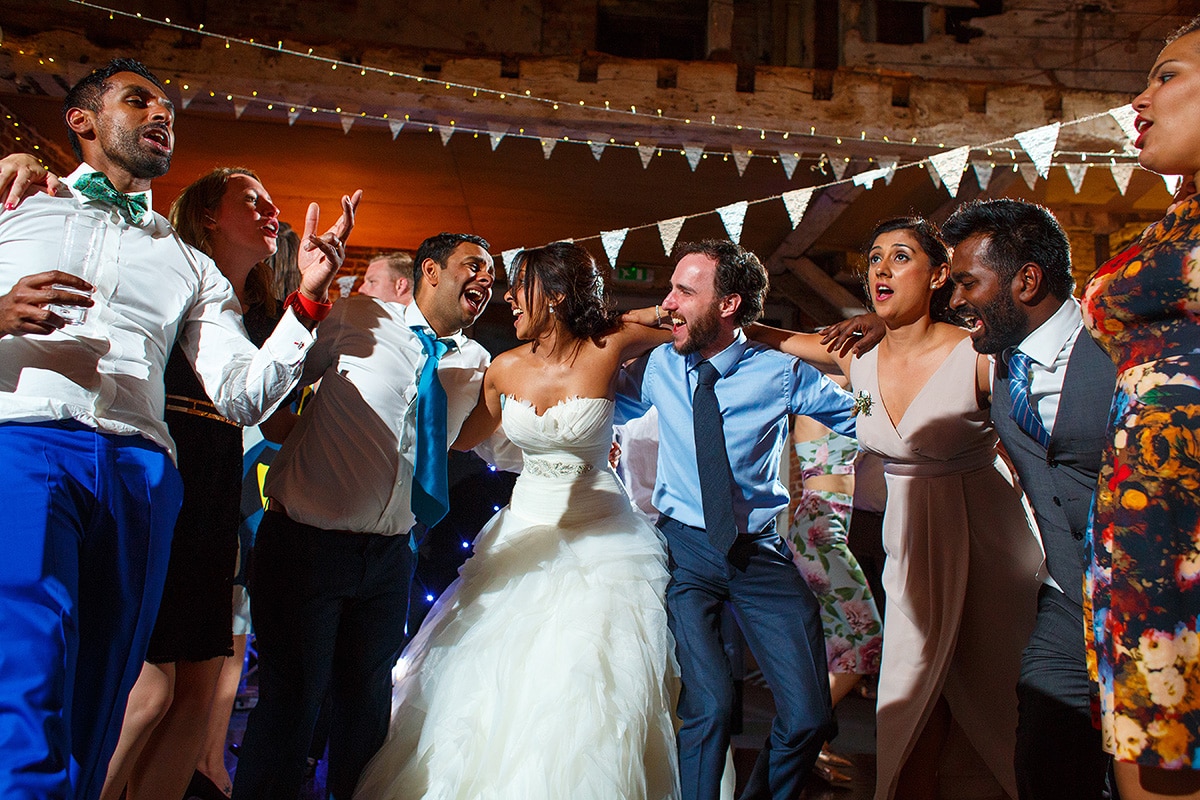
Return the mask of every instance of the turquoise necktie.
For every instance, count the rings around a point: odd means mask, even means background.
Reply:
[[[439,378],[437,369],[440,358],[448,351],[448,344],[434,337],[426,328],[412,327],[413,331],[421,342],[426,358],[420,373],[417,386],[416,439],[417,446],[411,506],[416,518],[428,528],[434,527],[445,515],[448,509],[447,444],[447,396]]]
[[[140,226],[148,211],[148,202],[145,194],[126,194],[118,191],[103,172],[92,172],[82,176],[74,183],[74,188],[89,199],[100,200],[116,208],[119,212],[131,225]]]
[[[1029,356],[1019,350],[1014,350],[1008,359],[1009,379],[1009,388],[1012,404],[1010,415],[1020,428],[1045,448],[1049,448],[1050,436],[1031,401],[1030,394],[1030,370],[1031,360]]]

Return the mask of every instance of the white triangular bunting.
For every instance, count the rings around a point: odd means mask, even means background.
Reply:
[[[539,141],[541,145],[545,159],[549,159],[557,143],[557,139],[550,137],[539,137]]]
[[[523,248],[518,247],[502,251],[501,256],[503,264],[507,269],[511,270],[513,266],[513,260],[515,257]]]
[[[853,176],[853,183],[864,188],[869,189],[873,188],[874,181],[885,179],[888,174],[888,170],[881,168],[868,170]]]
[[[657,149],[655,144],[652,143],[648,144],[638,144],[637,149],[638,153],[644,168],[647,168]]]
[[[798,153],[780,151],[778,155],[785,172],[787,178],[791,180],[799,161]]]
[[[814,192],[812,187],[783,193],[782,198],[793,228],[797,227],[801,221]]]
[[[963,146],[946,152],[940,152],[930,157],[930,162],[939,175],[951,197],[956,196],[968,159],[971,147]]]
[[[739,176],[743,175],[746,168],[752,157],[751,151],[734,148],[731,153],[738,170]]]
[[[1161,175],[1168,192],[1173,198],[1175,196],[1183,182],[1183,176],[1179,175]]]
[[[1081,162],[1082,163],[1073,163],[1065,164],[1064,168],[1076,195],[1079,193],[1089,165]]]
[[[971,162],[980,189],[986,191],[995,167],[991,162],[983,160],[976,160]]]
[[[692,171],[694,172],[703,154],[704,150],[703,144],[684,144],[683,149],[686,158]]]
[[[1115,184],[1122,196],[1124,196],[1128,187],[1131,177],[1134,171],[1134,164],[1130,162],[1123,162],[1110,165],[1110,170]]]
[[[843,157],[834,157],[830,162],[831,167],[837,180],[841,180],[846,172],[849,162]]]
[[[235,118],[240,119],[248,105],[247,101],[243,100],[234,101]]]
[[[289,127],[293,125],[301,113],[299,108],[293,108],[288,111],[288,119]]]
[[[185,89],[181,88],[180,92],[182,108],[187,109],[190,104],[198,92],[197,88],[189,84],[189,88]]]
[[[739,201],[716,209],[731,240],[739,244],[745,216],[748,206],[748,201]]]
[[[1031,190],[1035,189],[1038,176],[1038,171],[1035,165],[1031,163],[1021,163],[1019,166],[1019,171],[1028,186]]]
[[[660,221],[657,224],[665,255],[670,256],[685,219],[683,216],[666,220]]]
[[[595,160],[600,161],[602,155],[608,143],[602,139],[594,138],[588,141],[588,145]]]
[[[392,136],[394,141],[404,126],[404,121],[400,120],[389,119],[388,123]]]
[[[509,126],[501,124],[488,122],[489,137],[492,151],[495,151],[509,130]]]
[[[1048,177],[1048,173],[1056,145],[1060,127],[1058,122],[1016,134],[1015,138],[1031,159],[1037,170],[1039,176],[1044,179]]]
[[[1135,122],[1137,114],[1130,104],[1112,109],[1108,113],[1120,127],[1130,141],[1136,140],[1138,133],[1135,126]]]
[[[629,228],[625,228],[617,230],[601,232],[601,241],[607,257],[611,266],[615,268],[620,250],[628,232]]]
[[[879,166],[887,172],[884,177],[885,185],[890,186],[896,170],[897,164],[898,163],[896,159],[890,159],[886,160],[880,159],[876,159]]]
[[[448,143],[455,130],[455,127],[451,125],[439,125],[437,128],[442,142],[445,147]]]
[[[341,114],[340,117],[342,126],[345,134],[348,134],[356,119],[353,115],[345,114]]]
[[[931,162],[924,162],[923,166],[929,175],[932,182],[938,188],[942,188],[942,182],[940,176],[937,171],[933,166]]]

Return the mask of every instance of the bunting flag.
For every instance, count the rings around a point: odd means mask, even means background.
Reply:
[[[693,143],[683,145],[684,153],[691,169],[694,172],[703,154],[704,149],[703,144],[697,144]]]
[[[976,160],[971,162],[979,187],[982,191],[986,191],[995,167],[991,162],[983,160]]]
[[[1075,195],[1079,193],[1085,176],[1089,166],[1087,163],[1073,163],[1064,165],[1065,170],[1073,188]]]
[[[350,275],[352,276],[343,276],[336,279],[339,291],[341,297],[347,297],[351,294],[354,285],[357,280],[357,276]]]
[[[744,175],[745,169],[752,157],[752,152],[748,150],[742,150],[735,148],[730,152],[737,167],[739,177]]]
[[[1049,125],[1018,133],[1014,137],[1031,159],[1037,170],[1038,175],[1045,180],[1048,176],[1049,169],[1058,139],[1060,124],[1056,122]]]
[[[345,134],[348,134],[355,121],[355,117],[348,114],[342,114],[340,115],[341,124]]]
[[[287,115],[289,126],[293,126],[300,114],[300,110],[294,107],[289,110]]]
[[[241,100],[234,102],[235,118],[240,119],[248,105],[247,101]]]
[[[678,217],[658,222],[657,225],[665,255],[670,256],[686,217]]]
[[[834,157],[829,163],[837,180],[842,180],[849,163],[849,159],[841,157]]]
[[[873,188],[873,185],[876,180],[887,180],[889,170],[883,168],[871,169],[858,174],[853,177],[853,183],[864,188],[869,189]]]
[[[1166,187],[1168,194],[1174,197],[1183,183],[1183,176],[1179,175],[1162,175],[1161,177]]]
[[[647,168],[656,151],[656,145],[652,143],[640,144],[637,147],[637,151],[641,160],[644,169]]]
[[[886,171],[884,177],[885,185],[890,186],[896,170],[898,163],[896,159],[876,159],[879,166]]]
[[[1035,189],[1038,176],[1038,171],[1035,165],[1031,163],[1023,163],[1019,165],[1019,171],[1028,186],[1031,190]]]
[[[495,151],[509,130],[509,126],[502,123],[488,122],[489,138],[492,151]]]
[[[936,188],[942,188],[942,183],[941,178],[937,171],[933,166],[931,162],[923,162],[922,164]]]
[[[601,241],[610,265],[614,268],[616,267],[618,255],[628,232],[630,228],[623,228],[617,230],[601,232]]]
[[[549,159],[557,143],[557,139],[550,137],[539,137],[539,141],[541,145],[545,160]]]
[[[971,148],[967,145],[945,152],[940,152],[930,157],[930,162],[945,186],[951,197],[956,197]]]
[[[438,125],[436,127],[439,133],[443,146],[447,145],[456,127],[452,125]]]
[[[389,119],[388,122],[389,128],[391,132],[393,140],[395,140],[399,133],[403,128],[405,123],[401,120]]]
[[[595,160],[600,161],[602,155],[607,145],[606,141],[598,136],[588,141],[588,145]]]
[[[1132,174],[1133,174],[1135,165],[1130,162],[1111,163],[1110,169],[1114,182],[1121,195],[1125,196]]]
[[[1108,112],[1124,133],[1131,142],[1137,139],[1138,133],[1135,126],[1137,114],[1130,104],[1121,107],[1112,109]]]
[[[511,271],[513,267],[513,262],[517,254],[521,252],[523,248],[518,247],[502,251],[501,256],[504,267]],[[511,284],[512,275],[510,277],[509,283]]]
[[[183,109],[187,109],[192,101],[198,93],[198,88],[184,88],[180,87],[181,104]],[[192,86],[189,82],[188,86]]]
[[[793,230],[799,225],[814,193],[814,187],[785,192],[782,196]]]
[[[748,206],[748,202],[743,200],[716,209],[731,240],[739,244],[745,216]]]
[[[778,156],[788,180],[791,180],[799,161],[798,154],[790,152],[779,151]]]

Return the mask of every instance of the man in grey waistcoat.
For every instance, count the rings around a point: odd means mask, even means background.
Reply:
[[[1083,623],[1083,571],[1087,562],[1084,542],[1115,382],[1115,366],[1085,331],[1074,289],[1068,238],[1049,211],[1040,206],[1008,198],[965,204],[943,225],[943,234],[953,249],[951,278],[955,286],[951,306],[973,322],[972,339],[977,352],[995,355],[991,417],[1032,505],[1042,537],[1050,578],[1039,592],[1036,628],[1023,655],[1018,687],[1019,717],[1015,761],[1020,800],[1093,800],[1108,796],[1106,785],[1109,761],[1092,720]]]

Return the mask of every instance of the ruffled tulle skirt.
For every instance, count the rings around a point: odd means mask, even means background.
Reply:
[[[660,800],[679,797],[673,719],[678,671],[662,598],[668,578],[661,536],[634,513],[626,497],[605,469],[568,482],[523,474],[515,490],[513,505],[499,512],[476,538],[475,553],[433,609],[396,666],[392,726],[386,743],[365,771],[355,795],[359,800],[418,798],[469,800]]]

